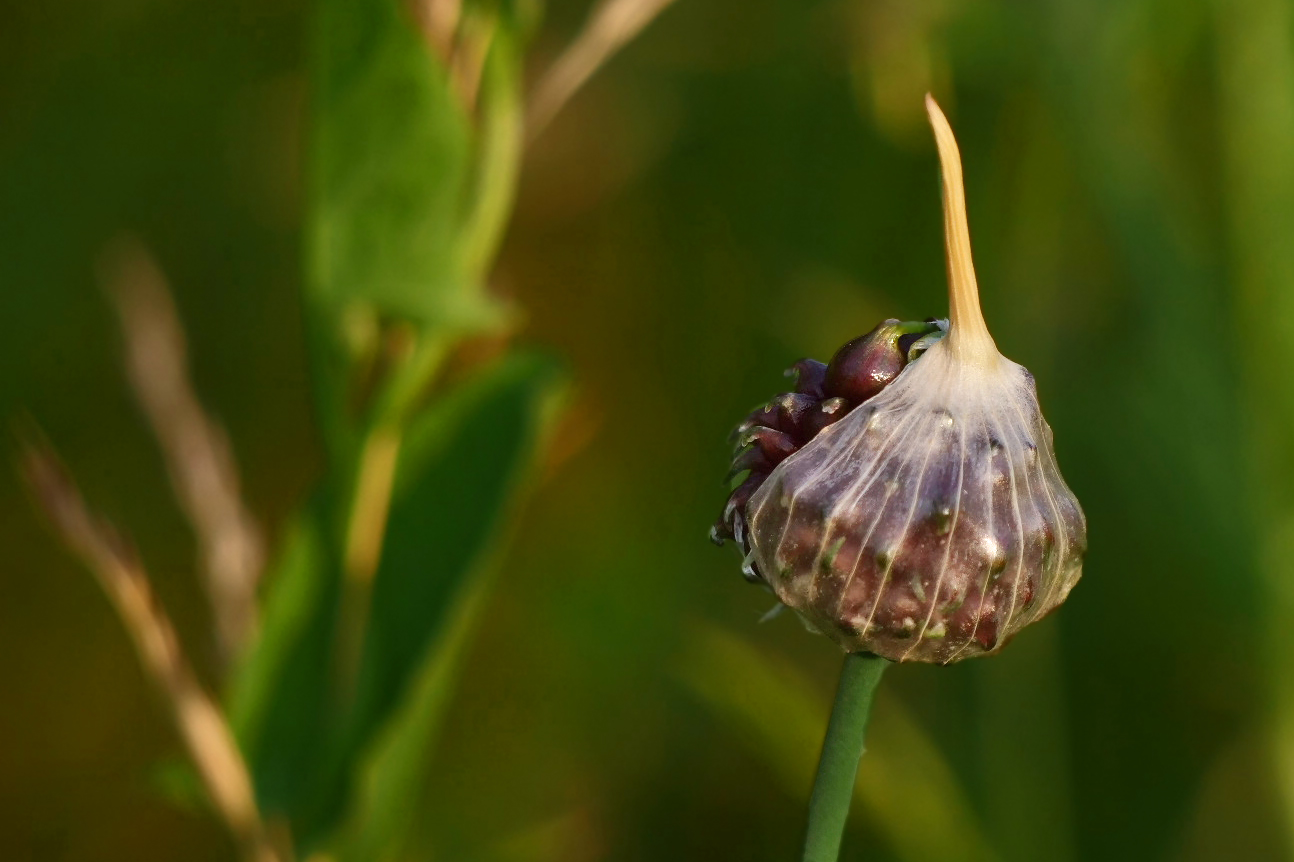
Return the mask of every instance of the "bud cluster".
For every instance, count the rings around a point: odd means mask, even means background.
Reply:
[[[762,582],[807,622],[851,652],[869,652],[889,659],[947,663],[996,650],[1018,631],[1060,605],[1080,577],[1087,529],[1081,507],[1059,473],[1050,429],[1039,408],[1033,375],[999,353],[983,319],[971,258],[959,154],[948,123],[932,100],[927,101],[942,163],[950,309],[949,320],[916,324],[889,320],[840,349],[828,365],[805,359],[793,367],[797,387],[751,414],[737,429],[737,449],[729,479],[747,475],[730,495],[712,539],[734,539],[744,555],[743,570],[749,579]]]
[[[892,318],[841,347],[827,365],[806,357],[787,370],[786,376],[795,378],[795,391],[781,394],[748,415],[733,432],[734,456],[727,481],[731,482],[745,472],[745,479],[731,491],[721,517],[711,529],[711,540],[720,545],[734,539],[744,556],[743,573],[753,582],[764,580],[752,558],[744,508],[776,466],[810,442],[820,432],[881,391],[913,359],[944,334],[946,324],[933,320],[905,323]]]

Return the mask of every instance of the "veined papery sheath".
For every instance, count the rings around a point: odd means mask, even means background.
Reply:
[[[1058,470],[1050,428],[1040,412],[1032,374],[999,353],[982,317],[971,255],[959,151],[950,127],[934,100],[926,100],[941,159],[950,306],[949,320],[906,324],[892,319],[842,348],[827,366],[807,359],[796,365],[797,391],[780,396],[741,425],[733,472],[749,475],[733,492],[712,537],[735,540],[744,553],[747,576],[767,584],[782,602],[847,651],[873,653],[895,661],[950,662],[994,651],[1019,630],[1058,607],[1078,580],[1086,547],[1086,518]]]

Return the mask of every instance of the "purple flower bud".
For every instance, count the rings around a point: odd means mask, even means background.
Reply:
[[[878,393],[899,375],[907,363],[907,350],[899,345],[901,341],[913,342],[924,335],[940,330],[936,322],[918,323],[902,323],[894,318],[883,322],[866,335],[853,339],[838,350],[828,365],[824,387],[827,396],[842,397],[854,404],[862,403]]]
[[[970,252],[959,156],[949,124],[932,100],[927,101],[942,163],[950,296],[949,323],[902,324],[891,319],[840,349],[818,382],[797,386],[807,398],[771,404],[775,427],[755,427],[744,433],[735,467],[750,474],[731,496],[714,537],[736,539],[745,557],[745,571],[767,583],[781,600],[849,652],[871,652],[889,659],[946,663],[996,650],[1020,629],[1058,607],[1078,580],[1087,542],[1083,511],[1060,475],[1052,447],[1052,432],[1041,414],[1031,373],[1000,354],[983,320]],[[796,366],[802,384],[813,369],[805,361]]]

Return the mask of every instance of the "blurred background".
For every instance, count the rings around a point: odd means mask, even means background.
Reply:
[[[933,90],[959,134],[985,314],[1003,353],[1033,370],[1064,474],[1086,509],[1091,543],[1083,580],[1064,608],[988,661],[891,668],[883,684],[842,858],[881,860],[1284,860],[1294,854],[1294,245],[1294,6],[1280,0],[678,0],[608,63],[526,151],[514,215],[489,286],[523,313],[512,340],[558,359],[567,394],[534,478],[502,528],[493,579],[416,798],[406,857],[452,860],[779,860],[795,858],[840,652],[786,615],[760,624],[772,596],[743,582],[736,553],[705,539],[723,501],[728,431],[750,408],[786,387],[781,371],[801,356],[823,358],[882,319],[946,314],[937,164],[920,97]],[[0,15],[0,416],[41,425],[96,507],[133,539],[203,681],[216,689],[210,611],[194,571],[195,543],[122,367],[122,333],[95,269],[106,244],[126,229],[146,243],[169,281],[188,337],[194,387],[233,441],[248,505],[275,546],[327,460],[313,414],[302,303],[309,3],[304,0],[66,0],[58,5],[4,0]],[[16,860],[233,860],[237,852],[218,820],[169,785],[183,748],[105,595],[44,524],[13,470],[0,480],[0,858]],[[549,0],[525,58],[532,83],[581,29],[592,3]]]

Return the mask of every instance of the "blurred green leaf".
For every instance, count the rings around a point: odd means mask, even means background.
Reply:
[[[1294,769],[1289,753],[1294,749],[1294,607],[1290,585],[1294,580],[1294,494],[1289,478],[1294,462],[1294,390],[1289,373],[1294,356],[1294,249],[1289,242],[1294,225],[1294,165],[1288,153],[1294,129],[1294,53],[1289,42],[1294,13],[1288,1],[1250,0],[1244,3],[1214,5],[1226,14],[1218,14],[1220,102],[1224,163],[1230,184],[1227,211],[1235,275],[1232,332],[1262,333],[1261,349],[1243,350],[1240,379],[1246,423],[1247,487],[1256,504],[1258,564],[1266,594],[1265,664],[1271,671],[1269,696],[1277,714],[1270,726],[1270,758],[1275,765],[1286,836],[1283,856],[1294,855]]]
[[[422,669],[411,683],[406,702],[396,708],[387,725],[374,739],[371,753],[357,769],[355,797],[339,837],[336,855],[341,862],[374,862],[398,857],[405,845],[423,788],[433,746],[452,695],[462,655],[488,595],[491,577],[476,577],[464,586],[464,591],[454,604],[444,629],[438,632]]]
[[[253,667],[248,687],[263,694],[260,744],[249,746],[264,806],[290,814],[302,846],[308,849],[330,832],[345,809],[356,764],[408,693],[424,666],[434,680],[447,680],[449,668],[434,669],[458,649],[459,627],[470,622],[482,561],[496,548],[499,529],[518,483],[532,461],[543,416],[559,376],[554,362],[533,354],[517,354],[500,361],[439,400],[410,426],[402,446],[381,559],[374,581],[354,698],[342,726],[325,728],[318,717],[328,697],[340,579],[317,544],[300,537],[296,559],[314,561],[316,585],[307,588],[301,566],[288,568],[283,602],[271,604],[266,633],[270,657]],[[394,744],[404,750],[429,745],[446,682],[435,682]],[[371,792],[380,795],[402,779],[381,777]],[[421,776],[420,768],[400,755],[394,765],[397,770],[413,766],[412,778]],[[257,710],[254,696],[238,713],[253,716]],[[295,635],[296,643],[286,649],[274,645]],[[293,727],[305,741],[292,738]],[[439,643],[431,660],[428,650]]]
[[[312,783],[326,741],[332,679],[333,647],[342,582],[338,553],[328,540],[333,495],[321,491],[287,533],[279,559],[267,574],[270,587],[263,614],[261,635],[249,657],[234,678],[229,697],[231,722],[250,764],[260,806],[267,815],[292,815]]]
[[[388,527],[373,590],[354,708],[343,744],[342,758],[352,762],[406,696],[424,664],[433,679],[443,679],[449,671],[435,667],[443,655],[457,651],[456,629],[468,621],[463,614],[480,599],[473,596],[486,558],[497,549],[500,530],[514,492],[533,460],[545,412],[560,376],[556,364],[542,355],[515,353],[444,399],[411,426],[401,452]],[[424,745],[446,683],[433,683],[397,748]],[[428,659],[428,648],[439,641],[437,653]]]
[[[482,289],[483,268],[469,268],[463,235],[468,217],[479,208],[472,168],[478,161],[470,118],[446,66],[432,51],[405,4],[397,0],[317,0],[309,140],[306,285],[313,358],[313,373],[324,434],[335,460],[344,464],[357,444],[349,429],[357,360],[372,358],[383,321],[413,321],[434,341],[499,324],[504,318],[501,304]]]
[[[491,44],[482,72],[481,109],[478,158],[473,178],[472,204],[465,216],[460,246],[461,262],[469,277],[484,278],[493,263],[512,211],[523,146],[523,112],[521,100],[520,41],[514,29],[494,23],[491,27]]]
[[[442,64],[433,56],[405,8],[398,0],[319,0],[314,54],[312,124],[310,139],[309,289],[315,301],[342,310],[355,300],[371,303],[378,312],[428,323],[461,322],[481,316],[484,302],[464,277],[456,247],[467,174],[472,159],[470,126]]]
[[[789,794],[807,800],[831,704],[793,665],[761,651],[737,636],[714,627],[696,627],[691,634],[677,671],[686,686],[732,727],[751,751],[771,766]],[[899,701],[883,687],[874,707],[867,748],[855,785],[854,808],[865,814],[889,841],[899,859],[917,862],[938,859],[947,862],[985,862],[995,859],[950,765]]]
[[[1077,857],[1073,825],[1072,784],[1068,759],[1069,733],[1056,616],[1031,627],[1029,635],[989,661],[973,664],[978,698],[976,751],[979,757],[981,808],[984,825],[1003,857],[1012,860],[1046,859],[1050,862],[1073,862]]]
[[[288,541],[265,617],[263,638],[236,683],[232,698],[236,725],[251,762],[262,807],[289,818],[304,849],[329,832],[346,803],[354,764],[405,692],[486,545],[533,442],[538,393],[549,389],[555,369],[535,357],[502,362],[434,405],[406,428],[406,417],[456,336],[500,320],[500,306],[481,289],[511,207],[520,138],[517,65],[513,40],[492,14],[474,18],[483,59],[480,131],[473,131],[462,93],[400,0],[318,0],[313,60],[307,246],[307,306],[322,427],[331,453],[329,477]],[[346,584],[343,562],[365,429],[388,423],[401,444],[395,491],[371,596]],[[390,370],[367,420],[352,422],[354,381],[380,346],[381,326],[388,321],[411,321],[418,329],[414,357]],[[457,493],[460,502],[441,516],[447,493]]]

